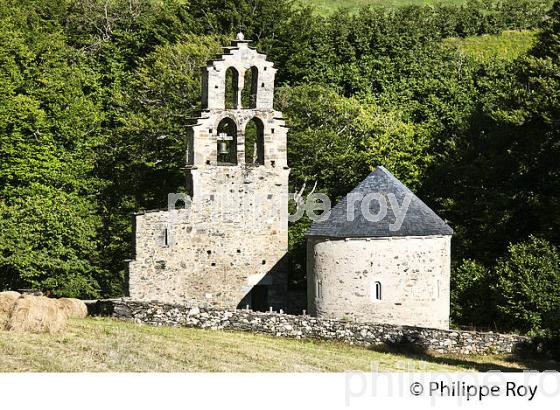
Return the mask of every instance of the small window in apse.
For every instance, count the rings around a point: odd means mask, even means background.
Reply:
[[[371,298],[372,302],[380,302],[382,299],[382,287],[381,283],[382,282],[376,281],[372,283],[371,288]]]

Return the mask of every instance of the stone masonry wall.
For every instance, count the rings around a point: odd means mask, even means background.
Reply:
[[[256,108],[259,109],[269,110],[273,108],[275,69],[272,62],[266,60],[266,55],[259,53],[254,49],[249,46],[250,41],[233,41],[231,47],[225,48],[224,53],[212,61],[203,71],[203,86],[202,103],[203,107],[210,109],[225,109],[226,81],[226,72],[228,68],[234,68],[238,74],[238,89],[242,90],[244,87],[245,72],[253,67],[257,68],[256,79],[256,101]],[[241,99],[239,95],[238,105],[241,105]]]
[[[329,318],[347,318],[358,321],[449,329],[450,285],[450,236],[424,236],[418,237],[335,239],[315,237],[308,238],[308,300],[310,313],[314,316]],[[376,299],[375,283],[381,285],[381,300]]]
[[[448,330],[380,324],[360,323],[318,318],[307,316],[296,316],[278,313],[265,313],[246,310],[222,310],[190,305],[176,305],[151,302],[141,302],[124,299],[118,300],[102,300],[90,305],[89,309],[92,314],[115,317],[153,325],[182,326],[218,330],[218,329],[255,332],[279,337],[308,338],[339,341],[360,346],[394,345],[411,344],[428,351],[440,353],[477,354],[511,353],[518,347],[530,341],[528,337],[487,332],[479,332]]]
[[[254,285],[268,285],[268,306],[286,309],[287,275],[283,260],[288,250],[287,213],[286,198],[288,171],[264,167],[215,167],[201,169],[197,171],[205,180],[205,186],[210,186],[209,192],[201,193],[193,197],[189,208],[170,211],[147,212],[136,216],[135,231],[135,259],[129,263],[129,291],[131,297],[141,300],[158,300],[169,303],[208,303],[230,309],[252,303],[246,298]]]
[[[151,211],[138,213],[135,218],[134,258],[128,265],[129,296],[139,300],[158,300],[168,303],[189,303],[208,304],[229,309],[249,305],[256,309],[287,308],[287,272],[285,268],[285,259],[288,249],[288,202],[287,131],[281,113],[273,110],[274,79],[276,70],[266,56],[251,48],[241,37],[204,68],[202,104],[204,109],[192,125],[186,152],[186,190],[190,194],[183,199],[185,209],[176,209],[171,200],[167,211]],[[225,99],[226,93],[226,74],[229,68],[238,72],[237,85],[232,88],[236,96],[235,107],[226,109]],[[251,91],[256,100],[244,108],[240,92],[244,85],[244,73],[250,69],[252,75]],[[228,137],[230,154],[227,160],[219,156],[218,142],[222,142]],[[257,129],[256,141],[245,140],[247,126],[252,120]],[[250,153],[249,142],[254,150],[252,158],[245,158],[246,149]]]

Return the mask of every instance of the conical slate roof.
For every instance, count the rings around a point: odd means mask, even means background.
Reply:
[[[319,236],[343,238],[362,237],[422,236],[435,235],[453,235],[453,230],[425,204],[404,185],[382,166],[378,166],[373,172],[331,210],[330,216],[325,221],[313,223],[307,232],[305,236]],[[380,207],[385,201],[386,205],[386,216],[381,218]],[[404,205],[409,202],[408,208]]]

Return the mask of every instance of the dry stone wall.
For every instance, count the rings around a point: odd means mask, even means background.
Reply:
[[[426,328],[381,324],[361,323],[338,320],[323,319],[304,315],[298,316],[279,313],[266,313],[247,310],[225,310],[193,305],[177,305],[154,302],[141,302],[124,299],[98,301],[89,305],[91,313],[95,314],[120,318],[153,325],[181,326],[216,330],[221,329],[261,333],[279,337],[308,338],[326,340],[334,340],[365,347],[384,345],[411,345],[429,351],[440,353],[479,354],[510,353],[531,340],[527,337],[516,335]]]

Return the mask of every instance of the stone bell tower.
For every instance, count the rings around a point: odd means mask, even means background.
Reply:
[[[287,206],[289,169],[287,165],[287,131],[281,113],[273,109],[274,81],[276,69],[238,33],[237,39],[203,69],[202,92],[202,111],[192,126],[187,145],[186,162],[187,196],[170,195],[169,210],[137,214],[135,222],[135,258],[129,265],[129,295],[135,299],[201,303],[230,308],[249,306],[256,310],[285,308],[287,296],[287,274],[284,261],[288,246],[288,213]],[[184,208],[175,209],[176,199],[185,204]]]

